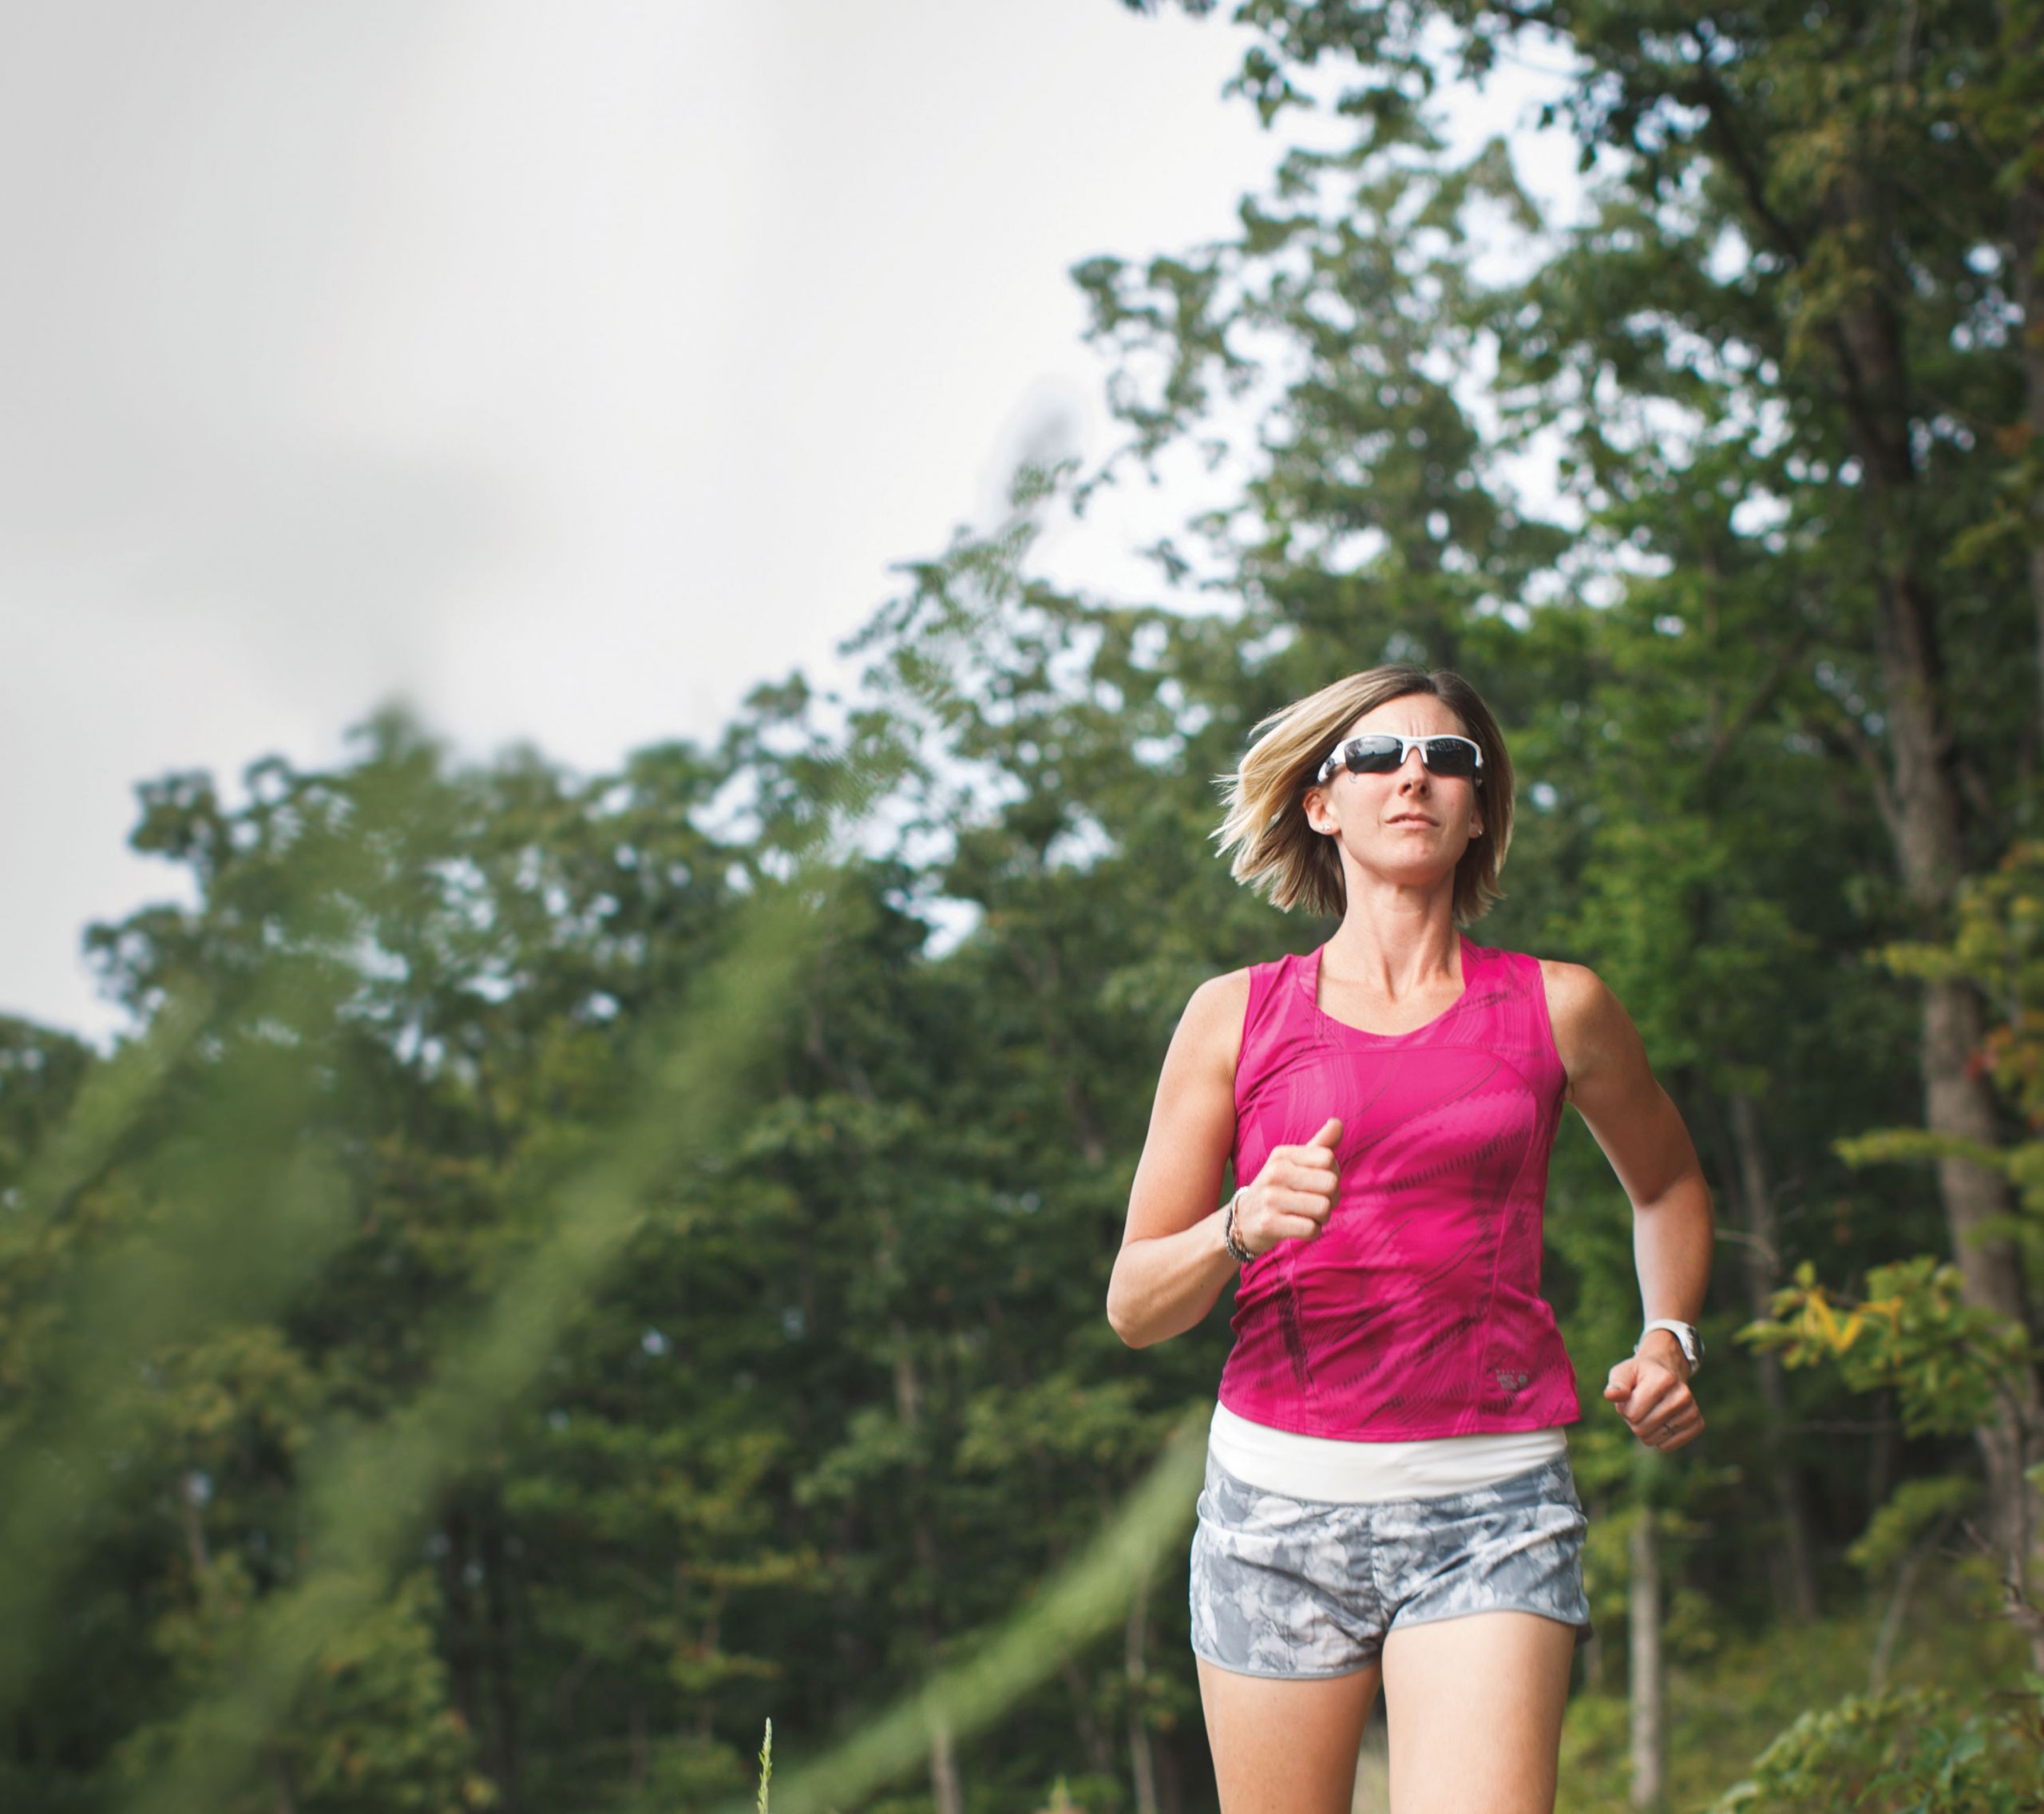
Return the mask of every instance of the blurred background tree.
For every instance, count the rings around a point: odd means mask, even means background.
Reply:
[[[0,1026],[0,1463],[6,1470],[0,1797],[33,1810],[141,1805],[205,1729],[239,1762],[221,1808],[680,1808],[747,1796],[767,1716],[786,1770],[975,1647],[1093,1538],[1219,1372],[1227,1306],[1181,1341],[1131,1355],[1105,1325],[1103,1295],[1163,1049],[1201,980],[1325,938],[1234,886],[1211,857],[1221,775],[1263,714],[1345,672],[1391,659],[1459,668],[1492,701],[1519,766],[1521,807],[1501,901],[1472,937],[1594,965],[1627,1004],[1705,1159],[1724,1241],[1705,1321],[1707,1438],[1668,1458],[1642,1452],[1597,1394],[1640,1321],[1627,1203],[1575,1119],[1554,1155],[1547,1281],[1579,1372],[1594,1617],[1565,1734],[1563,1807],[1845,1808],[1876,1784],[1898,1805],[2017,1808],[2036,1788],[2038,1241],[2035,869],[2042,640],[2035,9],[1391,7],[1246,0],[1260,38],[1241,85],[1276,130],[1312,105],[1353,139],[1293,152],[1230,240],[1151,262],[1079,267],[1128,446],[1100,471],[1029,473],[1008,524],[923,561],[846,646],[869,663],[856,700],[763,684],[712,748],[675,742],[578,781],[530,750],[462,769],[400,711],[378,713],[332,774],[257,762],[236,811],[198,774],[147,784],[133,842],[183,868],[197,901],[93,929],[91,945],[137,1034],[105,1061],[48,1028]],[[714,1142],[650,1170],[628,1232],[525,1357],[531,1378],[435,1455],[430,1491],[362,1610],[307,1629],[316,1663],[273,1720],[233,1725],[265,1613],[319,1578],[315,1456],[365,1455],[462,1375],[449,1356],[576,1220],[572,1182],[621,1141],[620,1103],[647,1086],[644,1030],[682,1012],[786,889],[833,775],[856,761],[886,780],[788,995],[736,1025]],[[1212,1806],[1178,1565],[1127,1582],[1126,1608],[976,1732],[931,1720],[923,1763],[865,1807],[1185,1810]],[[1206,612],[1092,600],[1040,577],[1044,524],[1175,447],[1236,456],[1240,494],[1154,554],[1214,599]],[[1531,50],[1575,71],[1563,107],[1591,178],[1582,219],[1543,222],[1498,145],[1456,162],[1428,117],[1443,82]]]

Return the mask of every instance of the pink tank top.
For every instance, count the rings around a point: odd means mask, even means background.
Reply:
[[[1235,1340],[1220,1382],[1219,1401],[1238,1417],[1302,1435],[1383,1441],[1543,1428],[1581,1420],[1575,1370],[1539,1286],[1547,1167],[1567,1080],[1550,1027],[1539,960],[1461,938],[1464,995],[1430,1023],[1402,1035],[1375,1035],[1333,1020],[1315,1004],[1319,950],[1254,966],[1235,1083],[1237,1181],[1253,1183],[1276,1145],[1308,1142],[1331,1115],[1341,1117],[1337,1199],[1321,1236],[1309,1242],[1283,1241],[1242,1268],[1231,1325]]]

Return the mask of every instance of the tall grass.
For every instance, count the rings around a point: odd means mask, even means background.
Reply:
[[[12,1249],[40,1238],[152,1115],[160,1122],[141,1234],[77,1266],[65,1284],[62,1333],[38,1358],[43,1396],[16,1418],[1,1461],[9,1488],[0,1519],[0,1713],[18,1702],[85,1543],[113,1456],[139,1438],[149,1357],[221,1323],[275,1314],[349,1232],[347,1191],[311,1123],[327,1039],[357,976],[348,957],[351,909],[392,847],[379,833],[414,809],[402,781],[380,776],[374,811],[291,860],[276,879],[281,948],[226,1001],[198,984],[163,1002],[145,1034],[95,1073],[30,1172],[4,1238]],[[749,1079],[820,941],[859,903],[840,883],[857,830],[909,759],[886,729],[866,724],[842,760],[808,764],[809,810],[779,882],[763,882],[738,918],[731,945],[678,1009],[639,1032],[628,1056],[626,1100],[598,1159],[549,1193],[540,1240],[437,1357],[430,1385],[381,1426],[327,1428],[299,1456],[303,1560],[295,1581],[256,1604],[220,1686],[185,1708],[170,1729],[162,1764],[126,1804],[129,1814],[181,1814],[221,1807],[248,1777],[325,1651],[381,1602],[394,1573],[422,1537],[439,1494],[482,1452],[635,1234],[654,1187],[687,1174],[743,1114]],[[1200,1465],[1199,1431],[1190,1420],[1095,1543],[963,1658],[784,1783],[779,1814],[837,1806],[915,1768],[929,1753],[933,1720],[961,1737],[983,1728],[1055,1667],[1059,1653],[1117,1620],[1159,1550],[1188,1522]],[[1028,534],[1014,526],[917,570],[909,612],[937,612],[943,644],[965,652],[1022,592],[1017,574]],[[942,667],[921,657],[890,667],[893,687],[953,724],[974,708]],[[761,1749],[757,1809],[765,1814],[772,1770],[770,1721]],[[1025,473],[1015,500],[1024,505],[1041,476]]]
[[[941,1729],[961,1741],[984,1729],[1056,1669],[1061,1654],[1083,1645],[1123,1618],[1137,1583],[1150,1575],[1163,1551],[1190,1525],[1203,1470],[1208,1406],[1189,1407],[1160,1457],[1098,1537],[996,1630],[961,1644],[965,1658],[866,1721],[857,1733],[790,1777],[777,1814],[818,1814],[848,1804],[920,1765],[929,1753],[933,1731]],[[744,1814],[743,1804],[734,1802],[716,1814]]]

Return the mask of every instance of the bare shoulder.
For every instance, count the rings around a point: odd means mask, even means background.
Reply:
[[[1123,1246],[1179,1232],[1212,1213],[1238,1130],[1234,1090],[1242,1018],[1249,993],[1249,972],[1241,971],[1210,978],[1192,990],[1164,1055],[1143,1148],[1131,1185]]]
[[[1592,967],[1583,964],[1544,957],[1539,959],[1550,1016],[1559,1042],[1566,1024],[1572,1026],[1597,1011],[1599,996],[1609,996],[1610,992]]]
[[[1204,1064],[1225,1071],[1231,1079],[1238,1059],[1250,987],[1250,972],[1245,967],[1207,979],[1194,989],[1183,1012],[1173,1044],[1186,1044]]]
[[[1586,1074],[1625,1057],[1639,1037],[1622,1004],[1592,967],[1564,960],[1540,958],[1540,964],[1550,1020],[1558,1052],[1568,1079],[1567,1099],[1573,1099],[1576,1087]]]

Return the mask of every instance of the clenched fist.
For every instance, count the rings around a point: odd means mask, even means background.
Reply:
[[[1704,1425],[1701,1413],[1681,1371],[1650,1353],[1634,1355],[1613,1366],[1602,1395],[1614,1406],[1645,1445],[1666,1452],[1683,1446],[1701,1433]]]
[[[1235,1215],[1236,1238],[1254,1256],[1261,1256],[1282,1240],[1312,1240],[1318,1236],[1331,1211],[1339,1179],[1334,1155],[1343,1125],[1337,1118],[1330,1118],[1307,1143],[1275,1147],[1254,1182],[1241,1194]]]

